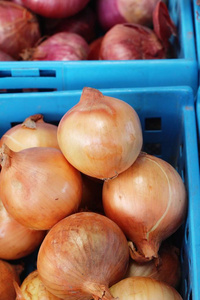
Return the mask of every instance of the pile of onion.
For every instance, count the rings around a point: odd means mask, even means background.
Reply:
[[[167,7],[162,1],[157,1],[155,8],[152,15],[153,23],[153,29],[136,23],[127,22],[122,24],[118,24],[112,27],[106,33],[103,37],[100,47],[99,54],[99,59],[104,60],[118,60],[153,59],[160,59],[167,58],[167,54],[169,56],[170,44],[169,40],[172,34],[176,36],[176,28],[173,22],[170,17]]]
[[[45,231],[35,230],[31,230],[22,225],[10,216],[4,207],[0,199],[0,259],[15,260],[26,256],[32,253],[41,243],[46,233]]]
[[[105,180],[116,176],[131,166],[136,159],[140,152],[143,143],[141,124],[138,116],[136,112],[129,104],[122,100],[104,95],[97,89],[85,87],[82,92],[80,101],[63,116],[58,125],[58,133],[57,137],[59,146],[66,159],[77,169],[81,172],[89,176]]]
[[[8,213],[21,224],[29,228],[41,230],[48,230],[61,219],[72,213],[77,211],[81,201],[82,193],[82,181],[80,172],[73,167],[65,158],[59,149],[47,147],[38,147],[28,148],[17,152],[13,151],[4,144],[0,150],[0,162],[2,167],[0,175],[0,197]]]
[[[163,160],[154,156],[145,153],[141,153],[131,167],[117,177],[104,183],[103,190],[103,203],[105,214],[111,219],[119,225],[129,240],[130,253],[133,259],[139,262],[148,261],[158,257],[158,253],[161,242],[174,233],[185,220],[187,205],[186,192],[184,184],[178,172],[170,164]]]
[[[113,295],[114,299],[127,300],[158,300],[156,299],[163,300],[183,300],[180,294],[172,287],[168,285],[163,282],[147,277],[130,277],[125,279],[124,279],[112,286],[110,289],[111,294]]]
[[[89,46],[85,39],[81,36],[75,33],[71,32],[60,32],[56,33],[40,43],[39,45],[32,49],[30,49],[30,58],[28,51],[25,51],[25,54],[22,55],[23,59],[25,60],[29,59],[35,61],[41,60],[42,61],[70,61],[85,60],[88,58],[89,50]],[[26,56],[28,52],[28,59]]]
[[[23,50],[34,46],[36,42],[40,39],[41,35],[40,34],[40,30],[38,21],[35,15],[23,7],[14,3],[5,1],[0,1],[0,50],[3,51],[15,59],[19,59],[19,55]]]
[[[53,226],[47,234],[39,250],[37,262],[37,267],[40,279],[49,291],[56,296],[65,299],[81,300],[90,299],[98,300],[100,299],[109,300],[114,299],[110,293],[109,287],[123,278],[127,268],[129,259],[129,252],[126,238],[122,231],[113,221],[102,215],[91,212],[81,212],[70,215]]]
[[[45,122],[43,118],[43,115],[39,114],[35,114],[25,119],[23,123],[16,125],[12,127],[6,132],[4,134],[0,140],[0,147],[5,143],[11,150],[15,151],[19,151],[27,148],[36,147],[48,147],[59,148],[57,141],[57,126],[49,123]]]
[[[0,61],[14,61],[14,60],[11,56],[4,52],[0,50]]]

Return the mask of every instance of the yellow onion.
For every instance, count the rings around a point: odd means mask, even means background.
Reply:
[[[124,278],[136,276],[149,277],[154,279],[162,281],[177,289],[181,278],[181,269],[179,253],[179,249],[175,246],[169,243],[164,242],[161,246],[159,252],[159,258],[155,260],[152,260],[148,262],[139,263],[130,258],[128,270]]]
[[[9,263],[3,260],[0,260],[0,299],[3,300],[15,300],[16,294],[13,282],[16,281],[19,285],[20,281],[19,275],[17,272],[14,266],[13,266]]]
[[[11,150],[15,151],[19,151],[27,148],[34,147],[52,147],[59,148],[57,141],[57,126],[49,123],[44,122],[43,115],[39,114],[35,114],[25,119],[23,123],[10,128],[2,137],[0,141],[0,147],[5,143]]]
[[[45,287],[39,277],[38,274],[37,270],[36,270],[32,272],[25,278],[20,287],[18,286],[20,285],[16,284],[15,283],[16,295],[17,293],[16,300],[57,300],[61,299],[51,294]]]
[[[98,90],[91,88],[85,87],[83,91],[79,102],[63,116],[58,125],[58,143],[63,154],[72,165],[81,172],[92,177],[103,179],[113,178],[131,166],[139,154],[142,146],[142,133],[140,121],[138,115],[132,107],[124,101],[111,97],[105,96]]]
[[[118,299],[123,300],[178,300],[182,300],[182,298],[180,294],[172,287],[161,281],[158,281],[154,279],[147,277],[131,277],[124,279],[114,285],[110,288],[111,294]]]
[[[105,214],[119,225],[129,240],[130,253],[133,259],[143,262],[158,257],[158,252],[161,242],[174,233],[180,226],[183,222],[186,214],[187,205],[186,192],[184,184],[178,172],[170,164],[163,160],[154,156],[142,152],[131,167],[116,178],[110,181],[104,182],[103,191],[103,203]]]
[[[36,230],[32,230],[22,225],[11,217],[5,209],[0,199],[0,259],[15,260],[23,257],[30,254],[39,246],[43,239],[46,233],[45,231]]]
[[[129,259],[129,253],[127,241],[125,236],[121,230],[113,221],[102,215],[91,212],[80,212],[69,216],[57,223],[47,234],[39,250],[37,264],[38,273],[42,281],[48,290],[54,295],[63,299],[75,300],[100,299],[109,300],[114,299],[109,292],[109,287],[123,278],[127,268]]]
[[[82,181],[80,173],[72,166],[68,162],[64,157],[59,149],[47,147],[34,147],[15,152],[11,150],[4,144],[0,150],[0,158],[2,169],[0,175],[0,197],[6,209],[11,216],[24,226],[34,229],[43,230],[47,230],[64,217],[78,210],[81,201],[82,193]]]

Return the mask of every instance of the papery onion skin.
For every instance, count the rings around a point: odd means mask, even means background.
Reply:
[[[41,35],[40,34],[40,30],[38,21],[35,15],[34,15],[29,11],[25,8],[21,6],[11,2],[4,1],[0,1],[0,21],[1,25],[0,30],[0,49],[11,56],[15,59],[19,59],[20,54],[24,49],[29,48],[34,46],[36,42],[40,39]]]
[[[79,12],[80,11],[88,4],[89,0],[64,0],[66,1],[60,0],[50,0],[52,1],[46,0],[48,1],[42,0],[22,0],[23,5],[30,9],[32,11],[39,15],[52,18],[62,18],[71,16]]]
[[[26,256],[32,253],[41,243],[46,233],[45,231],[33,230],[27,228],[19,223],[15,220],[8,214],[0,199],[0,259],[11,260],[15,260]]]
[[[11,150],[16,151],[20,151],[27,148],[36,147],[48,147],[59,148],[57,140],[57,126],[49,123],[45,122],[43,118],[43,115],[39,114],[35,114],[25,119],[23,123],[16,125],[12,127],[4,134],[0,140],[0,147],[5,143]]]
[[[115,25],[128,22],[148,26],[152,26],[152,14],[155,7],[159,0],[97,0],[97,12],[99,21],[102,27],[106,31]]]
[[[180,282],[181,276],[181,272],[180,255],[179,257],[180,252],[178,248],[169,243],[164,242],[161,246],[159,252],[159,259],[148,261],[150,262],[138,263],[130,258],[129,264],[125,278],[129,277],[138,276],[149,277],[164,282],[177,289]]]
[[[144,26],[130,23],[125,23],[113,26],[104,36],[102,41],[99,55],[99,59],[104,60],[122,60],[155,59],[162,59],[166,58],[166,50],[158,38],[152,30]]]
[[[57,223],[47,234],[39,250],[37,264],[38,273],[42,281],[49,291],[58,297],[65,299],[77,300],[96,299],[114,299],[109,292],[108,286],[118,282],[124,275],[128,266],[129,254],[126,238],[121,230],[116,224],[106,217],[92,212],[80,212],[69,216]]]
[[[74,33],[68,32],[61,32],[53,35],[49,37],[39,45],[33,49],[33,53],[30,60],[37,61],[69,61],[86,60],[88,56],[89,52],[89,46],[85,39],[79,35]]]
[[[15,281],[19,284],[20,284],[20,280],[19,276],[16,271],[14,267],[9,263],[5,261],[0,259],[0,275],[1,273],[0,280],[0,299],[3,300],[15,300],[16,294],[14,286],[13,281]]]
[[[39,278],[37,270],[36,270],[32,272],[25,278],[20,287],[16,284],[15,286],[16,290],[17,297],[16,295],[16,300],[57,300],[62,299],[53,295],[48,291],[47,290]]]
[[[110,288],[111,294],[115,297],[121,300],[153,300],[157,299],[168,300],[182,300],[182,298],[180,294],[172,287],[168,285],[161,281],[158,281],[154,279],[146,277],[130,277],[125,279],[124,279],[114,285]]]
[[[68,162],[64,157],[59,149],[46,147],[36,147],[30,148],[17,152],[12,151],[4,144],[1,149],[1,154],[0,156],[2,168],[0,175],[0,197],[6,209],[10,215],[20,223],[28,228],[40,230],[48,230],[61,219],[78,210],[81,201],[82,193],[82,181],[80,173],[72,166]]]
[[[178,172],[169,164],[163,160],[154,156],[142,152],[131,167],[116,178],[104,183],[102,200],[105,213],[108,217],[118,224],[131,242],[129,244],[131,257],[139,262],[147,261],[158,257],[158,252],[161,242],[174,233],[184,221],[186,215],[187,205],[187,198],[185,186]]]
[[[112,97],[105,96],[98,90],[92,88],[84,87],[80,100],[76,105],[63,116],[58,125],[58,143],[61,150],[64,155],[71,164],[81,172],[92,177],[98,178],[103,180],[114,177],[129,167],[135,160],[139,154],[142,146],[143,139],[141,126],[139,118],[135,110],[130,105],[123,101]]]

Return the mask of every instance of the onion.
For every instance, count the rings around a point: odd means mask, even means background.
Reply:
[[[101,44],[103,39],[103,36],[100,37],[96,39],[89,45],[90,49],[89,55],[88,56],[88,60],[99,60],[99,56]]]
[[[13,282],[16,281],[19,285],[20,281],[19,276],[14,267],[9,263],[2,260],[0,260],[0,275],[1,273],[0,280],[0,299],[3,300],[15,300],[16,294]]]
[[[97,13],[100,25],[105,31],[117,24],[129,22],[127,23],[133,23],[148,26],[152,26],[152,14],[154,9],[156,5],[159,0],[97,0]]]
[[[52,1],[46,0],[22,0],[23,5],[39,15],[52,18],[61,18],[68,17],[74,15],[83,9],[89,2],[89,0],[68,0],[62,1],[64,0],[50,0]]]
[[[90,6],[87,6],[77,14],[67,18],[61,19],[44,19],[44,34],[52,35],[53,34],[60,32],[70,32],[75,33],[81,36],[88,42],[89,42],[95,38],[96,34],[96,16],[94,12],[91,8]]]
[[[12,218],[7,212],[4,207],[0,199],[0,258],[7,260],[15,260],[26,256],[30,254],[39,246],[43,239],[46,233],[45,231],[33,230],[27,228],[23,226]]]
[[[138,263],[131,259],[130,260],[128,269],[125,278],[129,277],[138,276],[148,277],[165,282],[166,283],[175,288],[177,288],[179,284],[181,276],[181,269],[179,255],[179,249],[171,244],[163,242],[165,243],[161,245],[159,253],[159,259],[143,263]]]
[[[63,116],[58,125],[58,143],[62,152],[69,162],[76,168],[83,173],[92,177],[102,179],[106,179],[114,177],[128,168],[135,160],[139,154],[142,146],[142,133],[140,121],[138,115],[132,107],[124,101],[111,97],[105,96],[98,90],[91,88],[85,87],[83,91],[79,102]]]
[[[0,50],[0,61],[14,61],[14,60],[11,56],[4,52]]]
[[[181,300],[182,298],[180,294],[172,287],[164,283],[165,282],[158,281],[154,279],[146,277],[131,277],[122,280],[111,287],[110,290],[113,296],[116,297],[121,300],[154,300],[158,299],[167,300]]]
[[[32,299],[39,300],[57,300],[62,299],[53,295],[49,292],[47,290],[40,279],[38,275],[38,273],[36,269],[35,271],[31,272],[24,280],[21,286],[19,288],[19,285],[15,284],[16,293],[17,295],[16,300],[34,300]]]
[[[48,38],[32,50],[33,52],[32,57],[31,55],[31,60],[38,61],[38,60],[45,61],[49,60],[50,61],[69,61],[86,60],[88,56],[89,52],[89,46],[85,40],[84,39],[84,38],[77,34],[68,32],[61,32],[55,34]]]
[[[105,214],[119,225],[130,241],[129,245],[132,258],[139,262],[147,261],[158,257],[158,252],[161,242],[174,233],[183,222],[186,214],[187,203],[186,198],[186,191],[182,179],[176,170],[168,163],[161,159],[142,152],[133,165],[127,170],[111,181],[104,182],[103,191],[103,203]]]
[[[40,37],[40,33],[39,24],[37,18],[33,14],[23,7],[14,3],[5,1],[0,1],[0,50],[3,51],[11,56],[15,59],[19,59],[19,55],[24,49],[28,48],[33,47]]]
[[[57,126],[49,123],[46,123],[43,119],[43,115],[39,114],[35,114],[25,119],[23,123],[16,125],[8,130],[2,137],[0,141],[0,147],[5,143],[11,150],[15,151],[19,151],[27,148],[34,147],[50,147],[59,148],[57,141]]]
[[[128,23],[120,24],[114,26],[105,34],[101,44],[100,52],[99,57],[102,60],[125,60],[148,59],[161,59],[166,58],[166,50],[154,32],[150,29],[141,25],[134,24]]]
[[[46,287],[51,293],[63,299],[83,300],[90,299],[98,300],[100,299],[109,300],[114,299],[109,292],[109,286],[119,281],[124,275],[128,265],[129,255],[127,241],[123,233],[117,225],[105,216],[91,212],[80,212],[69,216],[57,223],[47,234],[39,250],[37,264],[39,276]]]
[[[47,230],[64,217],[76,211],[81,201],[82,193],[82,181],[80,173],[76,169],[72,167],[64,157],[59,149],[44,147],[38,147],[30,148],[17,152],[12,151],[4,144],[1,149],[0,158],[2,169],[0,175],[0,197],[6,209],[11,216],[24,226],[34,229],[43,230]]]

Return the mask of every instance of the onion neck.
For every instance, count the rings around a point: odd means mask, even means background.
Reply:
[[[99,90],[92,88],[88,87],[84,87],[82,93],[79,103],[84,102],[86,101],[90,103],[91,102],[98,101],[104,97],[104,96]]]
[[[28,128],[31,129],[36,129],[36,123],[39,122],[43,122],[43,115],[39,114],[34,114],[36,115],[33,115],[25,119],[26,120],[22,123],[22,127]]]
[[[133,243],[134,242],[129,241],[128,243],[130,255],[132,259],[136,261],[136,262],[143,263],[150,261],[153,259],[157,259],[158,257],[157,248],[153,245],[149,243],[150,242],[144,240],[142,244],[140,244],[140,248],[142,249],[142,252],[137,250]]]
[[[11,160],[13,152],[6,144],[3,144],[1,148],[0,149],[0,164],[2,168],[7,168],[11,166]]]
[[[89,292],[91,294],[93,299],[96,300],[118,300],[112,296],[108,287],[104,285],[96,283],[91,283],[86,282],[85,285],[88,293]]]

